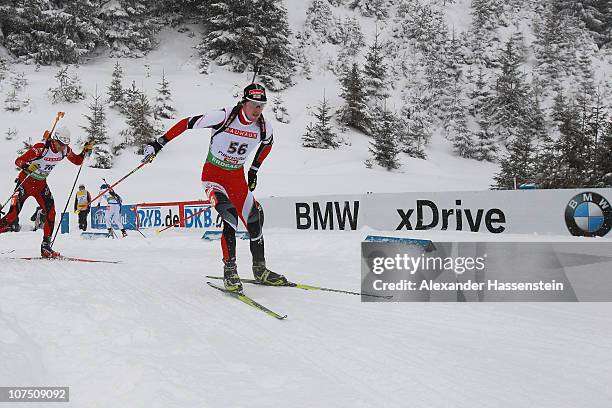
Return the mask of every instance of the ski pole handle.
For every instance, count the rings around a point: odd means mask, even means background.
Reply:
[[[64,117],[65,113],[60,111],[61,112],[57,112],[56,116],[52,125],[52,127],[50,131],[45,131],[44,138],[46,140],[51,137],[57,124],[60,119]]]
[[[158,235],[162,232],[168,229],[175,227],[183,222],[196,216],[202,213],[207,210],[209,208],[205,208],[191,215],[180,220],[172,225],[168,226],[162,229],[156,229],[154,234]]]

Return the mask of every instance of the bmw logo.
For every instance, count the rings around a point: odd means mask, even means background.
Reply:
[[[572,235],[589,237],[600,236],[604,236],[609,232],[612,227],[612,208],[609,202],[602,196],[593,192],[584,192],[573,197],[568,203],[565,210],[565,221],[569,231]]]

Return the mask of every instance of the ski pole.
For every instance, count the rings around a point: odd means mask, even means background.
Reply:
[[[72,193],[73,193],[77,183],[79,177],[83,167],[85,161],[83,159],[83,161],[80,166],[73,184],[71,191],[69,195],[62,213],[60,213],[60,225],[63,217],[63,215],[66,211],[71,199]],[[60,226],[58,224],[58,227],[55,232],[52,240],[50,244],[51,249],[52,248],[58,232],[60,230]]]
[[[0,205],[0,209],[3,209],[9,202],[12,198],[16,191],[23,185],[26,180],[28,180],[31,175],[31,173],[28,173],[24,179],[16,186],[13,192],[10,196],[4,203],[1,207]]]
[[[91,200],[90,200],[88,204],[91,204],[109,191],[114,187],[134,173],[148,163],[144,162],[131,171],[116,182],[100,193],[95,197]]]
[[[175,227],[183,222],[196,216],[202,213],[207,210],[209,208],[205,208],[189,216],[184,218],[173,224],[162,229],[156,229],[154,234],[158,235],[162,232],[168,229]]]

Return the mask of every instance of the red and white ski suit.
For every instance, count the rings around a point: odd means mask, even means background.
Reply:
[[[62,146],[58,152],[54,150],[51,142],[38,142],[15,160],[15,165],[22,169],[33,163],[38,164],[38,169],[30,174],[27,170],[22,170],[15,181],[18,185],[22,183],[13,194],[11,198],[11,206],[9,212],[0,221],[0,233],[6,232],[9,226],[15,221],[28,197],[33,196],[46,214],[46,221],[44,225],[44,236],[47,240],[53,234],[56,213],[52,194],[47,184],[46,179],[60,161],[66,158],[75,165],[81,165],[84,159],[83,153],[76,155],[69,146]]]
[[[244,164],[251,152],[257,149],[250,170],[256,172],[269,153],[273,143],[273,131],[271,125],[262,119],[256,122],[248,120],[241,108],[235,119],[221,132],[217,133],[227,121],[233,108],[226,108],[221,110],[182,119],[166,132],[159,141],[162,145],[174,139],[189,129],[212,128],[213,130],[207,157],[202,172],[203,187],[208,198],[222,218],[224,225],[222,239],[223,260],[227,262],[235,259],[235,231],[240,220],[249,233],[254,261],[264,261],[263,232],[262,234],[263,211],[246,184],[244,169]],[[261,132],[263,126],[266,132]]]

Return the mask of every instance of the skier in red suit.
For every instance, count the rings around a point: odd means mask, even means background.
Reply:
[[[19,214],[27,198],[31,196],[35,198],[38,204],[46,214],[46,219],[43,230],[44,234],[41,246],[41,257],[50,258],[61,256],[58,252],[53,251],[51,247],[51,239],[54,228],[56,211],[53,197],[46,180],[57,164],[65,158],[75,165],[81,165],[87,152],[91,151],[94,146],[90,143],[86,143],[81,154],[75,154],[70,147],[70,133],[67,127],[59,127],[51,138],[35,144],[15,160],[16,166],[22,170],[16,179],[17,187],[12,196],[10,210],[0,221],[0,233],[6,232],[10,226]]]

